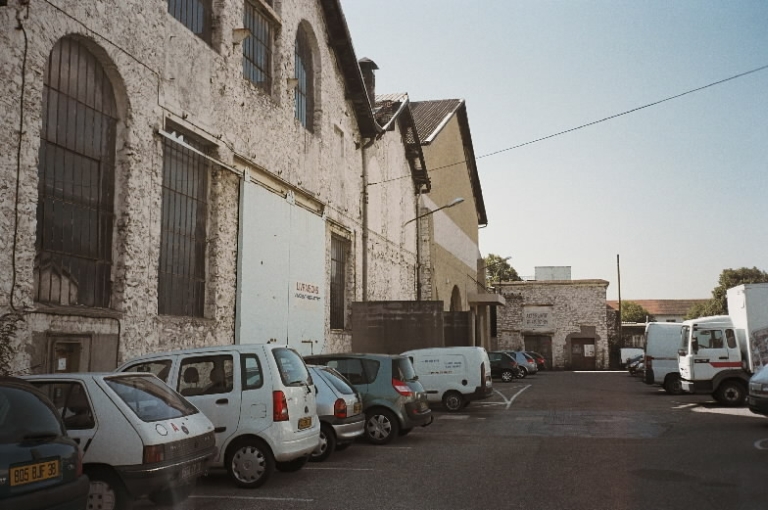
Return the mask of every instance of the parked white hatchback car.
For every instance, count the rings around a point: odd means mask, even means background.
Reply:
[[[311,456],[310,460],[316,462],[325,460],[336,450],[344,450],[353,443],[355,439],[363,435],[365,424],[365,415],[362,411],[362,399],[346,378],[333,368],[320,365],[309,365],[317,391],[317,410],[319,419],[321,423],[320,442],[318,446]]]
[[[303,467],[319,443],[320,425],[316,412],[316,397],[314,383],[301,356],[295,350],[276,344],[244,344],[182,350],[144,356],[132,360],[119,367],[118,372],[152,372],[200,409],[214,424],[218,451],[212,463],[213,467],[224,467],[237,485],[248,488],[260,487],[271,475],[276,467],[279,471],[296,471]]]
[[[79,444],[83,454],[83,469],[90,479],[89,502],[88,507],[106,510],[129,508],[132,500],[146,496],[160,504],[169,504],[185,499],[193,489],[196,479],[204,473],[215,452],[214,427],[210,420],[189,402],[150,374],[122,374],[60,373],[25,377],[25,379],[45,393],[60,412],[68,434]]]

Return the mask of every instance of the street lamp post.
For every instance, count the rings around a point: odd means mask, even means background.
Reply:
[[[417,297],[417,301],[421,301],[421,248],[420,223],[416,222],[416,245],[417,271],[416,275]],[[464,201],[464,197],[455,197],[452,201],[445,205],[429,211],[423,214],[417,216],[405,222],[402,227],[404,227],[412,222],[433,214],[441,210],[456,206]]]

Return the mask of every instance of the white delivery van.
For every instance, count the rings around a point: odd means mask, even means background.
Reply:
[[[441,347],[418,349],[401,353],[410,358],[416,373],[427,394],[430,403],[442,403],[446,410],[453,412],[459,411],[471,401],[489,397],[492,392],[491,365],[487,352],[483,347],[462,346],[458,347]]]
[[[276,344],[243,344],[182,350],[144,356],[131,360],[116,370],[123,372],[151,372],[177,391],[204,413],[214,424],[218,451],[212,462],[211,467],[224,467],[237,485],[248,488],[258,487],[268,479],[275,468],[281,471],[296,471],[304,465],[320,442],[320,423],[316,411],[316,394],[313,380],[301,356],[295,350]]]
[[[645,334],[645,373],[644,380],[645,384],[662,386],[667,393],[677,395],[682,393],[682,385],[678,363],[678,350],[681,344],[682,323],[665,323],[651,322],[646,325]]]

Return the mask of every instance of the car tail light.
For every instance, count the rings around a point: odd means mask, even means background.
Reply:
[[[284,392],[278,390],[273,392],[273,421],[277,422],[289,420],[289,414],[287,402]]]
[[[337,418],[347,418],[347,403],[342,399],[340,398],[335,401],[334,406],[334,416]]]
[[[396,379],[392,379],[392,384],[394,388],[400,395],[407,396],[412,396],[413,394],[412,390],[402,381]]]
[[[143,463],[146,464],[161,462],[165,460],[165,456],[164,445],[151,445],[149,446],[144,446],[143,453]]]

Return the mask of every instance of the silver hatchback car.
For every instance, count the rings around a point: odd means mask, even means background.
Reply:
[[[524,352],[520,351],[505,351],[517,361],[522,373],[523,373],[522,378],[526,377],[528,375],[532,375],[538,373],[538,367],[535,360],[529,355]]]
[[[310,461],[320,462],[326,459],[336,450],[343,450],[350,446],[354,440],[364,434],[365,416],[362,410],[362,400],[359,394],[341,374],[333,368],[317,365],[308,366],[317,390],[317,414],[321,423],[320,442],[317,448],[310,456]]]

